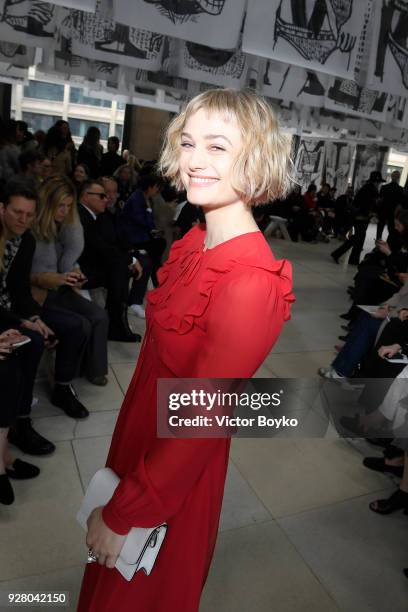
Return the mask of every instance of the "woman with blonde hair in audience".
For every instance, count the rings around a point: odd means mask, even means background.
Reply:
[[[80,289],[86,280],[77,263],[77,259],[81,255],[84,243],[82,226],[79,221],[76,205],[76,191],[71,181],[65,177],[51,177],[40,187],[38,215],[33,227],[36,244],[31,273],[32,292],[34,297],[42,306],[42,310],[45,320],[54,321],[52,326],[62,344],[61,334],[68,346],[58,362],[58,349],[57,347],[56,381],[61,382],[61,374],[67,388],[76,374],[84,352],[85,356],[84,364],[87,377],[94,384],[107,385],[107,346],[108,318],[105,310],[81,296]],[[87,416],[86,411],[77,406],[77,402],[73,402],[73,410],[68,409],[69,416],[80,418]],[[63,389],[59,389],[55,402],[58,406],[58,396],[62,397],[61,403],[65,405]],[[65,388],[65,397],[69,392]]]

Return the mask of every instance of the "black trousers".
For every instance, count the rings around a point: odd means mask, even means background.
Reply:
[[[339,258],[350,249],[352,249],[349,260],[350,265],[359,265],[360,256],[363,249],[366,236],[366,232],[368,227],[368,222],[364,221],[355,221],[353,226],[355,232],[353,236],[348,239],[337,249],[332,254],[334,257]]]
[[[147,289],[148,281],[151,275],[153,266],[152,262],[148,256],[140,254],[138,254],[137,257],[143,268],[141,279],[136,280],[134,276],[133,278],[128,300],[129,305],[135,304],[142,305]]]
[[[129,270],[126,258],[121,259],[116,259],[97,269],[90,269],[85,266],[82,267],[82,271],[87,276],[88,282],[82,287],[85,289],[93,289],[103,287],[107,289],[106,309],[108,313],[111,325],[121,324],[124,308],[127,308],[129,291]]]
[[[107,311],[96,304],[86,299],[68,287],[63,287],[56,293],[54,304],[64,309],[72,312],[81,317],[81,321],[84,333],[88,339],[85,349],[83,359],[83,369],[85,374],[89,377],[98,377],[106,375],[108,371],[108,362],[107,351],[109,320]]]
[[[78,375],[82,358],[88,341],[90,336],[90,326],[84,323],[84,317],[77,313],[60,306],[57,292],[50,291],[43,305],[41,313],[41,318],[53,331],[59,340],[56,349],[55,372],[55,381],[59,383],[69,383]]]
[[[15,422],[18,417],[26,417],[30,415],[33,396],[33,388],[38,367],[44,348],[43,337],[38,333],[21,328],[20,331],[31,339],[31,342],[14,351],[6,360],[0,362],[0,427],[5,428],[9,427]]]
[[[133,243],[132,248],[139,250],[145,250],[149,256],[152,264],[151,275],[152,280],[154,287],[158,287],[157,272],[161,266],[161,262],[162,256],[166,248],[166,239],[158,237],[145,242],[134,244]]]

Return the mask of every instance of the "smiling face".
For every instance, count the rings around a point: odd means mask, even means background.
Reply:
[[[179,163],[181,178],[187,192],[187,198],[192,204],[215,207],[224,206],[242,201],[240,194],[232,187],[232,171],[233,165],[242,147],[241,131],[235,121],[225,121],[223,117],[217,113],[209,114],[205,109],[200,109],[187,120],[181,135]]]

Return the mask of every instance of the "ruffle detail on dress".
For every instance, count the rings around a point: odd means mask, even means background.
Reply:
[[[194,320],[203,316],[209,304],[213,288],[221,276],[229,272],[238,265],[248,268],[263,270],[278,276],[284,303],[284,320],[289,320],[291,304],[296,300],[292,292],[292,266],[286,259],[262,263],[254,260],[253,255],[242,254],[218,258],[212,256],[210,261],[205,261],[202,242],[197,247],[197,240],[193,240],[190,248],[186,243],[172,248],[171,256],[159,273],[160,286],[148,294],[148,303],[158,307],[154,309],[154,320],[163,328],[169,331],[175,331],[180,334],[186,334],[191,330],[194,324]],[[164,304],[178,287],[190,284],[203,264],[206,267],[190,306],[180,315]],[[178,282],[169,288],[165,286],[169,276],[169,266],[181,258],[180,265],[181,274]]]

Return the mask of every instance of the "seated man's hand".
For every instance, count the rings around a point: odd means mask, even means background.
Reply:
[[[139,261],[136,258],[135,262],[129,265],[129,268],[134,276],[135,276],[136,280],[139,280],[141,277],[143,272],[143,268]]]
[[[401,346],[398,344],[394,344],[392,345],[379,347],[378,354],[381,358],[392,357],[398,353],[401,349]]]

